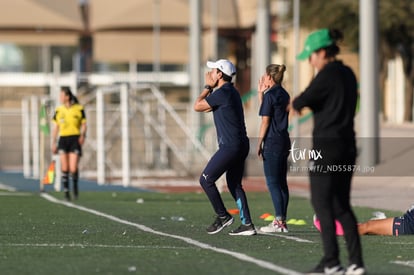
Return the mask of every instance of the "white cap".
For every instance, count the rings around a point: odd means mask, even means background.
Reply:
[[[224,59],[220,59],[215,62],[209,61],[207,63],[207,67],[210,68],[214,68],[218,69],[228,76],[230,76],[230,77],[236,74],[236,70],[233,64],[228,60]]]

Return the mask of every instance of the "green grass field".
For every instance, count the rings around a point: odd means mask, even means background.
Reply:
[[[274,235],[238,236],[228,236],[228,228],[216,235],[206,235],[205,228],[214,220],[212,209],[204,194],[189,193],[181,194],[171,194],[144,192],[82,192],[80,200],[73,204],[64,202],[62,193],[48,193],[49,199],[34,193],[1,192],[0,201],[0,274],[185,274],[292,274],[305,272],[314,266],[321,257],[321,245],[318,233],[312,224],[312,211],[308,200],[292,197],[290,202],[289,211],[290,218],[304,219],[308,225],[289,225],[290,233]],[[362,236],[364,256],[369,274],[414,274],[413,238],[409,236],[402,237]],[[259,217],[264,213],[273,211],[268,193],[248,193],[249,203],[256,227],[268,224]],[[363,208],[354,208],[359,220],[370,219],[373,209]],[[228,193],[223,193],[228,208],[236,208]],[[343,238],[340,239],[343,264],[347,264]],[[392,211],[384,211],[388,216],[400,214]],[[238,218],[231,228],[239,225]]]

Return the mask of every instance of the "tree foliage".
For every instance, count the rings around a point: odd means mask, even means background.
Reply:
[[[358,0],[336,0],[332,1],[316,0],[302,0],[300,3],[300,20],[302,28],[308,28],[309,30],[321,28],[337,28],[343,32],[345,41],[348,47],[354,50],[357,50],[358,44],[358,27],[359,23]]]
[[[386,75],[386,67],[387,61],[401,55],[403,63],[406,80],[405,105],[405,120],[412,121],[414,73],[413,65],[414,37],[414,1],[412,0],[378,0],[379,6],[379,46],[381,78],[382,88],[384,85],[384,79]],[[359,39],[359,0],[302,0],[300,3],[300,16],[301,26],[310,30],[321,28],[337,28],[343,31],[344,35],[344,42],[351,50],[358,51]],[[289,15],[292,16],[292,8]]]

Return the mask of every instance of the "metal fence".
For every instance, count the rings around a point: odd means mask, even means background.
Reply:
[[[124,84],[97,88],[96,90],[80,100],[84,105],[87,118],[88,134],[80,164],[80,176],[96,179],[100,185],[112,182],[119,182],[126,186],[130,185],[132,181],[146,177],[174,177],[193,176],[199,173],[202,167],[216,148],[213,133],[204,133],[203,140],[206,144],[215,144],[207,149],[196,136],[193,130],[188,125],[190,111],[188,103],[169,103],[160,89],[153,85],[131,85]],[[15,126],[14,140],[19,140],[21,148],[22,156],[17,162],[21,161],[25,175],[29,177],[39,178],[45,168],[43,162],[48,163],[53,159],[58,162],[58,158],[50,153],[50,137],[42,138],[39,134],[39,112],[42,102],[48,102],[47,106],[48,122],[52,118],[55,106],[53,100],[33,96],[22,100],[22,112],[16,114],[21,117],[21,128]],[[60,189],[60,178],[57,173],[56,182],[56,188]],[[40,147],[41,141],[44,141],[44,147]]]

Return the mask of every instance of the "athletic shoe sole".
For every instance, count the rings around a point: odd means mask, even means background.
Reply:
[[[266,225],[265,227],[261,227],[260,230],[261,232],[268,233],[288,233],[288,230],[286,229],[275,230],[267,227]]]
[[[236,233],[230,232],[229,231],[229,235],[235,236],[239,235],[237,236],[250,236],[255,235],[257,234],[256,230],[250,230],[248,231],[244,231]]]
[[[358,267],[357,265],[353,264],[352,265],[348,267],[345,273],[345,275],[364,275],[366,272],[364,267]]]

